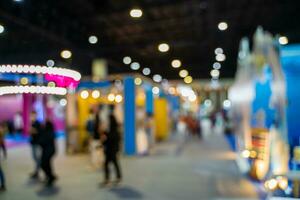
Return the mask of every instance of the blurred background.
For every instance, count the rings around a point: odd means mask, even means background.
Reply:
[[[300,113],[299,94],[300,78],[300,2],[291,0],[222,0],[101,0],[74,0],[48,1],[26,0],[0,0],[0,127],[0,198],[4,200],[25,198],[32,199],[99,199],[226,199],[300,199]],[[110,178],[110,171],[117,174]]]

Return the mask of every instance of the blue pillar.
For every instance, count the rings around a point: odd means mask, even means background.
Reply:
[[[146,98],[146,113],[148,113],[152,114],[153,112],[153,97],[152,88],[153,87],[149,86],[145,88]]]
[[[124,80],[124,150],[126,155],[134,155],[136,151],[135,126],[135,89],[134,78],[132,77],[125,77]]]

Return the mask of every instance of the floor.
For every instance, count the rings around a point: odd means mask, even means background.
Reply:
[[[40,182],[36,182],[28,180],[28,175],[32,168],[32,163],[29,149],[27,145],[11,148],[9,151],[9,158],[5,161],[1,162],[6,173],[8,190],[0,195],[0,200],[15,200],[26,199],[30,200],[41,199],[76,200],[99,200],[135,199],[164,200],[240,200],[258,199],[255,191],[255,187],[244,177],[239,172],[234,160],[236,155],[229,150],[229,145],[222,136],[210,136],[204,142],[197,139],[189,139],[185,142],[176,140],[156,145],[151,156],[145,157],[122,157],[121,161],[124,175],[124,181],[120,186],[116,187],[101,188],[99,185],[102,179],[102,174],[100,170],[95,170],[90,167],[88,156],[84,155],[68,156],[64,155],[63,140],[59,140],[60,152],[55,161],[55,168],[59,178],[56,186],[50,189],[44,188]]]

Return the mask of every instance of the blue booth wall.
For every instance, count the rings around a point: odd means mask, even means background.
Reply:
[[[270,102],[272,94],[271,84],[272,82],[272,74],[271,69],[267,66],[265,66],[263,70],[262,78],[257,78],[255,81],[255,97],[252,104],[252,112],[251,116],[252,116],[251,122],[251,126],[253,127],[260,128],[265,128],[269,129],[274,121],[274,117],[275,111],[273,110],[275,109],[270,106]],[[264,114],[265,118],[263,123],[263,127],[259,127],[261,126],[257,120],[257,116],[258,112],[264,112]]]
[[[294,146],[299,146],[300,144],[300,88],[300,45],[289,45],[281,48],[281,59],[282,65],[286,80],[287,88],[287,119],[288,137],[290,145],[292,150]]]

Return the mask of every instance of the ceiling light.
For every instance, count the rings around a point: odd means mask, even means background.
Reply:
[[[132,62],[130,66],[132,70],[138,70],[140,68],[140,64],[137,62],[133,62],[133,64]]]
[[[181,61],[177,59],[176,59],[172,61],[171,64],[173,68],[177,68],[181,67]]]
[[[278,39],[280,44],[283,45],[289,44],[288,43],[288,38],[285,36],[280,36],[282,37],[278,37],[280,38]]]
[[[67,105],[67,101],[64,97],[63,99],[60,99],[59,104],[64,107],[65,106]]]
[[[134,81],[136,85],[141,85],[142,83],[142,79],[138,77],[137,78],[136,77]]]
[[[187,84],[188,84],[192,83],[193,79],[191,76],[187,76],[184,78],[184,82]]]
[[[128,63],[129,65],[132,61],[131,57],[127,56],[123,58],[123,63],[128,65]]]
[[[221,64],[219,62],[215,62],[213,65],[213,68],[219,70],[221,68]]]
[[[2,25],[0,25],[0,34],[4,32],[5,30],[4,26]]]
[[[149,68],[144,68],[142,72],[145,76],[150,75],[151,71]]]
[[[160,90],[158,87],[153,87],[152,90],[153,94],[157,94],[155,95],[159,94]]]
[[[225,22],[220,22],[218,25],[219,30],[223,31],[227,29],[228,28],[228,24]]]
[[[115,95],[111,93],[108,95],[108,100],[111,102],[115,100]]]
[[[87,99],[89,96],[89,92],[87,90],[83,90],[80,94],[81,98],[83,99]]]
[[[143,14],[142,10],[140,9],[132,9],[130,12],[130,16],[134,18],[140,18]]]
[[[117,96],[116,94],[115,101],[118,103],[122,102],[123,98],[122,95],[118,94]]]
[[[194,94],[189,96],[188,95],[188,100],[192,102],[195,102],[197,100],[197,96]]]
[[[231,107],[231,101],[227,99],[223,101],[223,108],[228,109]]]
[[[216,55],[219,54],[223,54],[223,49],[219,47],[215,49],[215,53]]]
[[[100,92],[98,90],[94,90],[92,93],[92,97],[95,99],[99,98],[100,96]]]
[[[188,76],[188,71],[186,70],[180,70],[179,75],[181,78],[186,78],[184,77]]]
[[[162,43],[158,45],[158,50],[161,52],[165,52],[169,51],[170,48],[168,44],[166,43]]]
[[[213,78],[218,78],[220,74],[220,71],[216,69],[212,69],[214,70],[211,70],[210,74],[212,77]]]
[[[68,50],[63,50],[60,55],[61,55],[62,58],[67,59],[71,58],[72,56],[72,52]]]
[[[20,83],[23,85],[27,85],[29,82],[28,78],[24,77],[23,76],[20,80]]]
[[[55,63],[54,60],[47,60],[46,65],[49,67],[54,67]]]
[[[226,58],[225,54],[217,54],[215,58],[218,62],[222,62],[226,60]]]
[[[97,36],[92,35],[92,36],[89,37],[88,40],[90,44],[95,44],[99,41],[98,40]]]
[[[162,79],[161,75],[157,74],[156,73],[153,77],[153,80],[156,82],[161,82],[162,80]]]

